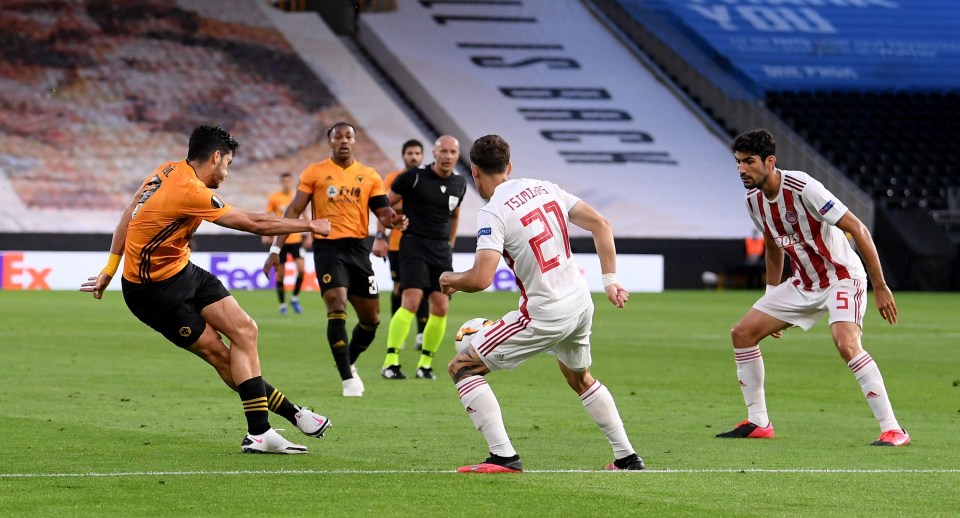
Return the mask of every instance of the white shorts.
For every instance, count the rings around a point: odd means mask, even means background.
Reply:
[[[867,303],[866,296],[866,280],[843,279],[823,290],[805,291],[795,286],[792,281],[784,282],[763,296],[754,304],[753,308],[780,320],[797,326],[808,331],[825,312],[829,313],[829,324],[836,322],[853,322],[862,328]]]
[[[541,352],[549,352],[555,354],[560,362],[570,369],[579,372],[589,367],[592,362],[589,338],[592,325],[593,308],[592,304],[579,315],[564,320],[548,322],[528,319],[519,311],[512,311],[490,326],[482,328],[473,339],[471,344],[479,356],[490,370],[512,370],[531,357]]]

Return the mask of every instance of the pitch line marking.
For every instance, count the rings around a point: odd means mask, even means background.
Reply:
[[[88,478],[168,476],[213,476],[236,475],[337,475],[456,474],[456,471],[449,470],[275,470],[232,470],[210,471],[200,470],[198,471],[162,471],[116,472],[62,473],[0,473],[0,478]],[[850,473],[877,474],[887,473],[914,474],[945,474],[960,473],[960,469],[804,469],[771,469],[753,468],[747,469],[727,468],[715,469],[646,469],[642,473],[661,474],[729,473],[838,474]],[[557,469],[559,470],[527,470],[523,473],[536,474],[569,473],[609,473],[603,470]]]

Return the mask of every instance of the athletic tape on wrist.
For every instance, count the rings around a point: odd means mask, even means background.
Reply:
[[[272,245],[269,250],[270,255],[271,254],[275,254],[279,255],[281,251],[281,247],[280,247],[276,245]]]
[[[603,287],[605,288],[612,284],[616,284],[617,282],[615,273],[605,273],[601,276]]]
[[[117,272],[122,255],[114,254],[109,254],[109,255],[107,264],[101,272],[101,274],[107,273],[111,277],[115,276],[116,272]]]

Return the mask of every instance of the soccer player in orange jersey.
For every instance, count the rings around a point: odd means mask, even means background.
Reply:
[[[280,252],[280,257],[285,261],[292,258],[297,269],[297,274],[292,295],[290,299],[290,304],[296,314],[302,313],[302,308],[297,297],[301,290],[305,272],[304,260],[301,254],[301,246],[308,249],[312,244],[312,237],[309,233],[303,234],[295,233],[289,235]],[[281,217],[293,198],[294,194],[293,178],[290,173],[285,172],[280,175],[281,190],[271,193],[268,197],[266,211]],[[276,290],[279,302],[279,312],[284,315],[287,311],[285,300],[285,288],[284,284],[285,268],[276,268]],[[273,238],[269,236],[264,236],[264,245],[270,245]]]
[[[395,314],[401,306],[401,291],[400,281],[401,275],[400,252],[400,244],[403,232],[399,230],[391,230],[388,236],[385,227],[378,222],[376,237],[371,251],[375,256],[388,258],[393,286],[391,297],[391,314]],[[423,144],[414,138],[405,142],[402,147],[402,157],[405,168],[388,174],[384,180],[384,187],[388,192],[395,178],[405,171],[419,167],[423,160]],[[423,298],[416,314],[417,326],[416,350],[421,349],[424,329],[429,316],[429,307],[427,298]],[[392,206],[398,210],[402,210],[402,201]]]
[[[322,219],[308,220],[283,218],[268,214],[243,211],[226,204],[213,191],[227,178],[228,170],[239,144],[222,128],[204,125],[196,128],[190,137],[187,159],[163,164],[144,182],[122,215],[113,236],[108,264],[97,277],[90,277],[79,289],[100,299],[116,272],[121,259],[125,255],[122,282],[124,301],[134,315],[176,345],[200,357],[214,367],[227,385],[238,392],[243,404],[248,431],[240,446],[244,453],[306,454],[307,447],[289,442],[270,427],[267,410],[278,413],[307,435],[321,437],[331,424],[327,418],[295,405],[262,379],[257,347],[258,331],[256,324],[229,293],[217,277],[190,262],[189,241],[203,220],[210,221],[225,227],[263,235],[273,235],[308,231],[322,236],[330,233],[330,222]],[[229,348],[223,341],[221,334],[230,340]]]
[[[330,220],[331,232],[322,235],[315,232],[313,245],[315,269],[328,317],[327,338],[342,381],[343,395],[349,397],[361,397],[364,387],[354,365],[358,357],[372,342],[380,322],[379,291],[370,260],[370,249],[364,240],[369,235],[369,212],[373,211],[381,224],[388,228],[402,229],[407,219],[390,208],[381,178],[375,170],[355,160],[353,155],[356,142],[356,129],[348,122],[337,122],[327,132],[332,158],[308,166],[301,174],[296,194],[284,214],[286,218],[298,218],[310,202],[314,217]],[[278,234],[262,269],[266,275],[280,264],[279,253],[287,237]],[[359,320],[348,340],[346,326],[346,305],[348,300],[356,312]]]

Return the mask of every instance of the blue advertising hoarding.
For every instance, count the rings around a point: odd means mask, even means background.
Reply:
[[[619,0],[622,5],[655,33],[663,31],[651,25],[667,23],[684,33],[749,88],[757,92],[785,90],[883,90],[944,91],[960,89],[960,2],[947,0]],[[657,12],[657,20],[639,16],[641,12]]]

